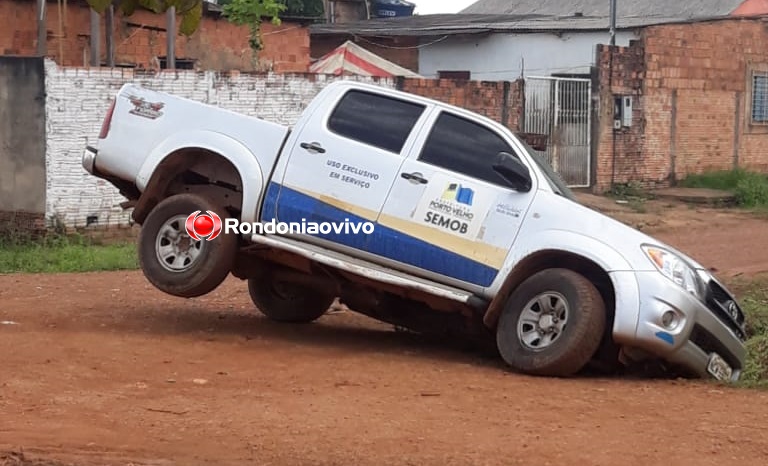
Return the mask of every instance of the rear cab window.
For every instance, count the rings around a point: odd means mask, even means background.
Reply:
[[[353,90],[348,92],[342,97],[332,113],[328,121],[328,129],[337,135],[384,150],[394,153],[399,154],[418,120],[426,109],[425,105],[360,90]]]

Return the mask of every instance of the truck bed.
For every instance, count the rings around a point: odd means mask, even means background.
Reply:
[[[207,104],[126,83],[117,94],[108,137],[98,141],[99,156],[96,160],[96,169],[103,173],[125,180],[138,180],[138,189],[144,189],[139,174],[143,164],[152,162],[154,155],[160,156],[188,147],[199,147],[205,150],[212,139],[229,138],[246,147],[257,159],[264,172],[262,176],[266,179],[278,156],[282,145],[290,131],[289,127]]]

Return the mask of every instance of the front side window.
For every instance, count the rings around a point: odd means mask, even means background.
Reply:
[[[500,151],[516,155],[516,151],[503,139],[495,132],[485,126],[444,111],[438,118],[429,136],[419,157],[421,161],[504,187],[508,186],[502,177],[494,171],[492,167]]]
[[[424,105],[418,104],[364,91],[353,90],[345,94],[331,115],[328,124],[329,129],[340,136],[395,153],[400,153],[414,126],[425,109]]]

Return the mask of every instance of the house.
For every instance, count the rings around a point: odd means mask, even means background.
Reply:
[[[387,59],[427,77],[459,77],[476,80],[511,80],[531,75],[545,75],[588,76],[593,65],[596,45],[610,42],[610,2],[606,0],[522,0],[511,2],[504,0],[480,0],[458,14],[432,15],[350,22],[343,24],[318,24],[311,27],[311,51],[313,58],[326,53],[347,40],[353,40]],[[761,0],[646,0],[642,2],[618,1],[615,45],[628,46],[631,41],[639,38],[641,29],[647,26],[693,19],[736,15],[768,13],[768,2]]]
[[[508,82],[524,78],[523,111],[517,131],[547,137],[546,158],[570,186],[602,191],[620,183],[635,182],[658,187],[673,185],[689,173],[740,166],[768,172],[768,160],[759,149],[768,143],[768,108],[761,108],[768,99],[768,59],[765,54],[768,38],[763,18],[768,16],[768,0],[647,0],[643,2],[619,2],[612,37],[608,0],[577,0],[566,2],[551,0],[480,0],[459,14],[419,16],[311,26],[311,54],[350,39],[389,60],[429,78]]]
[[[167,36],[168,16],[139,9],[130,16],[115,12],[113,17],[95,15],[84,0],[70,0],[63,2],[46,0],[45,23],[39,30],[37,16],[37,2],[26,0],[0,0],[0,38],[0,55],[23,56],[47,56],[63,66],[111,66],[144,69],[167,68]],[[280,26],[274,26],[267,20],[263,21],[264,47],[256,61],[248,43],[249,33],[247,26],[238,26],[224,19],[219,5],[205,1],[203,5],[203,16],[197,32],[188,37],[176,34],[173,46],[176,68],[187,69],[256,71],[271,70],[278,72],[306,72],[309,65],[309,48],[308,20],[285,18]],[[93,33],[94,29],[98,31],[98,40]],[[108,35],[104,34],[107,29],[113,32]],[[42,35],[44,42],[38,40]]]

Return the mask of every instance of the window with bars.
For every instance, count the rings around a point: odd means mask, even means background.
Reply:
[[[763,124],[768,124],[768,73],[754,73],[752,77],[752,98],[751,115],[752,123]]]

